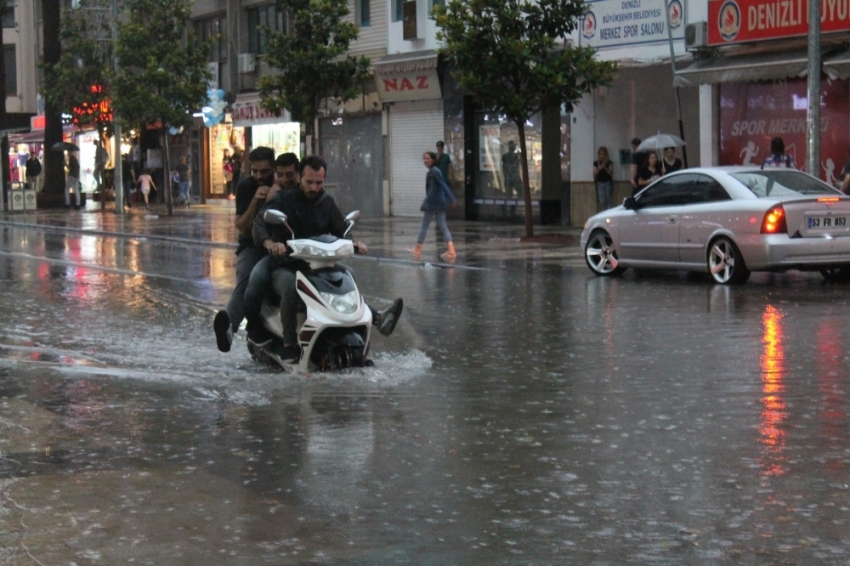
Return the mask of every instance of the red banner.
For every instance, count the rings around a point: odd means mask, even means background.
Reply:
[[[797,169],[804,169],[806,161],[807,102],[807,86],[805,78],[777,82],[725,83],[720,85],[720,165],[761,165],[770,154],[770,140],[777,136],[783,139],[787,153],[793,157]],[[821,166],[816,175],[833,185],[847,160],[848,140],[850,133],[850,83],[846,80],[829,81],[823,80],[821,86]]]
[[[804,0],[708,0],[708,45],[722,45],[797,36],[805,36],[808,32],[808,2]],[[821,0],[821,32],[826,33],[850,30],[850,0]]]

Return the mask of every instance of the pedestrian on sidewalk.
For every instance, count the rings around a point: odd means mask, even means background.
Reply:
[[[437,164],[437,155],[433,152],[424,152],[423,157],[423,163],[428,170],[426,177],[426,196],[420,208],[424,214],[416,246],[409,250],[418,260],[431,221],[436,218],[437,225],[447,243],[448,251],[440,256],[444,261],[454,261],[456,257],[456,251],[452,240],[452,236],[446,224],[446,209],[448,204],[455,205],[456,199],[443,179]]]
[[[613,194],[613,163],[610,158],[608,150],[606,146],[600,146],[597,155],[597,159],[593,164],[593,177],[596,184],[597,200],[600,212],[611,208],[611,202]]]
[[[73,188],[76,200],[76,204],[75,208],[79,209],[81,205],[81,200],[79,179],[80,175],[80,164],[74,152],[68,151],[68,162],[67,167],[68,173],[64,190],[65,192],[65,203],[66,207],[71,207],[70,192]]]
[[[190,183],[190,169],[185,155],[180,157],[176,170],[178,177],[178,190],[181,203],[188,208],[190,203],[189,201]]]
[[[29,157],[26,163],[25,168],[26,180],[30,189],[39,190],[38,183],[38,179],[43,170],[40,162],[34,152],[30,152]]]
[[[154,190],[157,190],[156,186],[150,174],[149,169],[145,169],[142,175],[138,176],[138,182],[140,186],[140,189],[144,199],[145,205],[145,209],[149,209],[149,194],[152,186]]]

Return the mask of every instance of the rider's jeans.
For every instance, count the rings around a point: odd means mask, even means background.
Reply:
[[[244,318],[249,317],[247,298],[250,278],[253,274],[253,270],[258,263],[265,261],[267,266],[264,272],[268,275],[268,258],[264,255],[266,251],[252,246],[245,248],[238,254],[236,264],[236,284],[226,308],[234,334]],[[262,301],[262,294],[260,294],[256,306],[256,317],[259,317]],[[261,293],[270,286],[270,275],[265,282],[261,282]]]
[[[278,267],[271,272],[274,291],[281,297],[280,306],[280,312],[283,334],[284,345],[297,345],[297,316],[299,304],[299,299],[296,287],[296,271],[285,267]]]

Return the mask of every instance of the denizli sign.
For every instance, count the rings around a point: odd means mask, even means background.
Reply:
[[[808,32],[808,2],[804,0],[709,0],[708,11],[708,45],[720,45],[797,36],[805,36]],[[821,0],[821,32],[826,33],[850,30],[850,0]]]

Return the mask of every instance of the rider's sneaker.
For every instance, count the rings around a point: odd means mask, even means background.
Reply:
[[[389,308],[379,314],[378,319],[375,323],[377,326],[380,333],[385,336],[389,336],[394,330],[403,309],[403,300],[398,297]]]
[[[297,345],[292,345],[284,346],[277,342],[273,342],[268,347],[283,361],[292,363],[296,363],[300,360],[301,354],[301,348]]]
[[[232,330],[228,314],[225,310],[221,310],[216,315],[214,321],[214,328],[218,349],[222,352],[230,352],[232,341]]]

